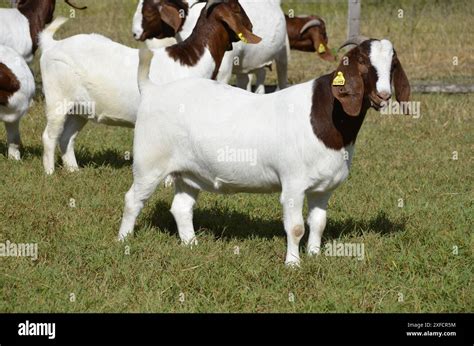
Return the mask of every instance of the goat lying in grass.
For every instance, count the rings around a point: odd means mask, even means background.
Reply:
[[[288,265],[299,264],[299,243],[305,231],[302,212],[305,195],[308,199],[310,235],[307,250],[310,255],[319,253],[322,235],[326,224],[326,208],[331,194],[349,175],[357,135],[369,108],[378,109],[391,98],[391,83],[393,78],[398,101],[407,101],[410,94],[409,83],[391,43],[387,40],[365,40],[346,54],[348,65],[343,58],[336,71],[309,82],[269,95],[256,95],[212,81],[200,79],[188,79],[159,86],[154,85],[147,77],[151,55],[144,49],[140,54],[140,80],[142,96],[135,129],[133,174],[134,181],[125,198],[125,207],[119,235],[120,241],[132,233],[136,219],[145,203],[165,177],[170,174],[174,175],[176,189],[171,211],[176,221],[180,237],[184,244],[196,244],[196,239],[193,224],[193,207],[201,190],[219,193],[271,193],[281,191],[281,201],[288,246],[285,260]],[[252,150],[256,159],[249,162],[238,162],[235,157],[222,155],[226,148],[238,150]]]
[[[59,19],[41,34],[41,46],[43,53],[41,60],[41,68],[46,104],[47,125],[43,135],[44,154],[43,163],[46,174],[54,173],[54,155],[58,139],[64,165],[70,172],[78,169],[74,151],[74,142],[77,135],[89,119],[101,124],[134,127],[139,103],[139,92],[137,82],[138,50],[121,45],[99,35],[78,35],[57,42],[53,38],[54,33],[65,20]],[[187,40],[171,47],[155,49],[151,69],[151,77],[154,82],[160,84],[188,77],[215,78],[225,52],[233,47],[231,43],[244,39],[250,43],[258,43],[260,38],[252,34],[252,25],[245,12],[240,6],[237,0],[206,6],[203,10],[193,33]],[[164,10],[167,0],[157,2],[163,22],[172,22],[176,12]],[[179,30],[178,24],[174,29]]]
[[[20,160],[20,149],[21,141],[19,129],[19,125],[21,118],[25,115],[29,108],[35,93],[35,84],[33,76],[25,60],[12,48],[0,45],[0,120],[4,122],[7,134],[8,148],[8,157],[15,160]]]

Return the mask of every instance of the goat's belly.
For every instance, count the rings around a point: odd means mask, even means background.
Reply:
[[[214,176],[215,177],[197,175],[190,173],[183,173],[179,175],[185,183],[197,189],[209,192],[221,194],[248,193],[273,193],[282,191],[278,180],[266,178],[267,179],[250,179],[247,181],[240,181],[230,178]]]

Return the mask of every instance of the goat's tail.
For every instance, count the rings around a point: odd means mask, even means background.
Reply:
[[[46,28],[40,33],[39,38],[40,47],[43,52],[47,50],[53,46],[56,41],[54,40],[54,36],[57,30],[64,24],[68,21],[68,19],[64,17],[58,17]]]
[[[149,76],[151,68],[151,64],[153,57],[153,52],[147,47],[146,43],[140,44],[139,55],[138,80],[138,84],[140,93],[145,89],[147,85],[152,83]]]

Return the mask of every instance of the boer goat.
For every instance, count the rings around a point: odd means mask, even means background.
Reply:
[[[12,48],[19,54],[29,63],[33,60],[33,57],[38,47],[39,41],[39,33],[52,21],[55,8],[56,0],[19,0],[16,9],[0,9],[0,45],[4,45]],[[84,9],[87,7],[78,7],[70,3],[69,0],[64,0],[67,4],[76,9]]]
[[[317,52],[319,57],[328,61],[335,61],[336,58],[328,47],[328,38],[325,23],[320,17],[314,16],[308,16],[290,17],[287,15],[285,16],[290,44],[291,49],[307,52]]]
[[[0,120],[4,122],[7,134],[8,148],[8,158],[16,160],[20,160],[20,149],[21,141],[19,129],[19,125],[21,118],[25,115],[29,108],[35,93],[35,84],[33,76],[26,62],[16,51],[9,47],[0,45]]]
[[[241,6],[245,11],[254,25],[254,33],[264,39],[257,45],[247,45],[243,42],[235,43],[233,49],[225,54],[216,80],[228,84],[233,73],[237,75],[237,86],[244,89],[251,90],[251,81],[249,75],[255,73],[257,77],[256,93],[265,93],[264,85],[266,72],[265,67],[269,65],[275,60],[278,74],[278,87],[283,90],[287,85],[287,73],[289,54],[289,45],[284,15],[281,9],[281,0],[273,0],[257,1],[253,0],[240,0]],[[154,19],[157,8],[153,9],[154,0],[140,0],[134,17],[133,30],[135,38],[143,41],[153,36]],[[176,37],[179,42],[190,36],[204,6],[205,0],[186,0],[190,6],[189,14],[185,14],[183,10],[180,11],[181,17],[186,17],[182,30],[178,32]],[[220,2],[230,2],[227,0],[212,0],[213,3]],[[236,12],[240,9],[235,7]]]
[[[171,173],[174,177],[176,189],[171,211],[176,221],[180,238],[184,244],[197,244],[193,224],[193,207],[201,190],[217,193],[271,193],[280,191],[287,242],[286,264],[296,266],[300,262],[299,243],[305,231],[302,212],[305,195],[308,199],[310,232],[307,250],[310,255],[320,253],[321,239],[325,226],[328,200],[335,189],[348,177],[357,135],[369,108],[378,109],[391,98],[391,84],[393,79],[398,101],[408,101],[410,93],[409,83],[390,41],[370,39],[360,43],[346,54],[348,64],[343,60],[335,71],[319,78],[270,95],[259,96],[209,80],[190,79],[157,86],[147,78],[151,56],[150,51],[140,51],[140,69],[142,97],[137,118],[134,142],[133,185],[126,195],[124,213],[118,237],[120,241],[133,232],[135,221],[144,205],[162,180]],[[252,151],[255,160],[245,162],[234,155],[222,155],[226,149]]]
[[[41,68],[46,104],[47,125],[43,135],[44,154],[43,159],[44,169],[48,175],[54,172],[54,154],[58,139],[64,165],[70,171],[76,171],[78,167],[74,152],[74,142],[78,133],[90,119],[98,123],[109,125],[133,127],[135,122],[140,98],[137,81],[138,59],[138,50],[121,45],[99,35],[77,35],[61,41],[55,41],[52,36],[65,19],[60,19],[41,34],[41,47],[44,53],[41,58]],[[239,40],[239,36],[251,43],[258,43],[261,39],[252,33],[252,25],[245,12],[240,6],[237,0],[231,0],[224,3],[210,3],[204,8],[192,35],[183,42],[167,48],[155,49],[151,72],[151,77],[154,82],[160,84],[189,77],[215,78],[225,52],[232,47],[232,42]],[[164,4],[169,0],[161,0],[160,13],[163,23],[167,23],[171,12],[166,10]]]

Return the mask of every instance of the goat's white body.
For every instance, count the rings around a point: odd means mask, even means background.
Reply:
[[[13,49],[25,59],[29,64],[33,58],[32,48],[33,46],[30,33],[29,22],[27,18],[22,13],[16,9],[0,9],[0,44],[9,47]]]
[[[282,185],[297,185],[303,191],[326,192],[332,190],[348,177],[350,160],[344,160],[344,150],[338,151],[327,148],[314,134],[310,119],[314,81],[291,88],[286,91],[264,96],[255,95],[210,81],[190,79],[158,87],[147,88],[141,102],[135,133],[134,151],[137,171],[148,170],[154,166],[166,169],[166,174],[179,172],[191,186],[207,191],[225,193],[248,192],[280,192]],[[256,162],[219,162],[219,152],[225,148],[255,150]],[[186,99],[181,98],[182,94],[187,95]]]
[[[0,105],[0,120],[4,122],[7,130],[9,149],[9,157],[16,159],[20,159],[19,145],[20,147],[20,136],[18,126],[21,118],[25,115],[29,108],[35,93],[35,82],[32,73],[24,59],[14,50],[9,47],[0,45],[0,62],[7,66],[16,77],[20,84],[20,88],[9,98],[6,106]]]
[[[175,218],[182,241],[186,244],[196,244],[192,219],[192,209],[200,190],[226,194],[243,192],[258,193],[282,192],[281,201],[284,212],[284,223],[288,238],[286,263],[292,266],[299,263],[299,242],[304,232],[302,213],[304,197],[307,196],[310,210],[308,220],[311,230],[308,246],[308,254],[319,254],[321,243],[321,236],[325,226],[327,202],[334,189],[348,177],[353,154],[353,144],[340,150],[329,149],[314,133],[310,118],[313,96],[314,81],[299,85],[271,95],[256,95],[209,80],[188,79],[156,87],[148,82],[144,88],[135,129],[134,148],[134,184],[125,197],[126,206],[118,239],[123,239],[132,232],[136,217],[161,180],[171,173],[175,178],[176,191],[171,210]],[[235,150],[251,150],[254,154],[254,160],[248,162],[220,155],[228,148]]]
[[[140,97],[137,81],[138,59],[138,50],[124,46],[100,35],[95,34],[74,36],[60,41],[55,41],[50,37],[41,34],[41,45],[43,52],[41,59],[41,68],[43,79],[43,85],[47,106],[48,125],[43,136],[45,144],[45,155],[44,162],[46,173],[54,172],[54,150],[56,139],[65,132],[72,132],[69,138],[63,138],[62,148],[64,153],[63,160],[70,170],[77,170],[77,163],[74,156],[73,145],[74,138],[89,118],[101,124],[134,127]],[[169,57],[164,47],[154,50],[150,76],[154,83],[160,84],[188,77],[210,77],[215,69],[215,63],[208,49],[196,66],[187,66]],[[76,117],[74,121],[66,122],[67,112],[62,105],[72,104],[94,105],[94,114],[79,114],[82,118]],[[68,127],[80,129],[68,131]]]
[[[217,79],[219,82],[228,83],[233,73],[239,75],[238,86],[242,88],[249,88],[249,81],[247,75],[250,73],[256,73],[259,77],[257,88],[258,93],[264,93],[263,85],[265,77],[263,68],[271,64],[276,59],[279,76],[279,84],[280,88],[286,87],[287,80],[287,66],[289,54],[289,45],[285,18],[281,8],[281,0],[267,0],[263,1],[247,0],[239,0],[240,3],[246,12],[253,25],[253,33],[262,38],[262,41],[256,45],[251,45],[240,42],[233,44],[233,50],[226,53],[222,62]],[[178,40],[183,40],[190,36],[195,26],[201,12],[205,4],[197,4],[191,8],[181,31],[178,35]],[[189,4],[193,5],[197,0],[188,0]]]

